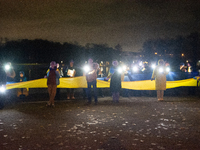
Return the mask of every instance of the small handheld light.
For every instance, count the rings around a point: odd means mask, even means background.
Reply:
[[[8,71],[11,67],[11,66],[7,64],[6,66],[5,64],[5,70]]]
[[[120,73],[124,72],[122,71],[124,70],[120,67],[116,70]]]
[[[139,66],[142,66],[143,62],[142,64],[142,60],[139,64]]]
[[[124,65],[123,67],[123,71],[126,71],[127,67],[127,66]]]
[[[6,91],[6,87],[3,85],[1,86],[0,87],[0,92],[3,93]]]
[[[166,69],[167,72],[170,72],[170,68],[168,66]]]
[[[153,64],[151,65],[152,69],[155,69],[157,67],[155,66],[157,65]]]
[[[134,72],[137,72],[138,71],[138,67],[136,66],[134,66],[133,69]]]
[[[90,71],[90,67],[87,65],[85,66],[83,67],[85,68],[83,68],[85,72],[89,72]]]
[[[164,69],[163,71],[163,68],[159,68],[159,72],[162,73],[163,73]]]

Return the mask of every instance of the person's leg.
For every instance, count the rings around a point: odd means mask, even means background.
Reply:
[[[98,88],[98,95],[102,97],[104,97],[103,93],[103,89],[102,88]]]
[[[114,102],[114,92],[112,92],[112,98]]]
[[[52,92],[50,100],[52,105],[54,105],[54,99],[56,95],[57,87],[57,85],[53,85],[52,88]]]
[[[88,82],[87,84],[88,86],[87,91],[88,103],[91,103],[91,82]]]
[[[49,107],[51,104],[51,98],[52,90],[52,86],[50,85],[48,85],[48,89],[49,97],[49,102],[47,104]]]
[[[71,94],[71,99],[75,99],[74,94],[74,89],[72,87],[70,92]]]
[[[60,88],[57,88],[56,95],[56,99],[59,100],[60,100]]]
[[[67,99],[70,99],[70,90],[71,89],[67,88]]]
[[[160,96],[161,100],[163,100],[164,94],[164,90],[161,90],[160,92],[161,98]]]
[[[93,86],[93,88],[95,101],[96,105],[98,101],[97,97],[97,93],[96,80],[92,82],[94,83],[92,84]]]
[[[20,97],[21,93],[22,95],[21,89],[17,89],[17,97]]]
[[[27,88],[24,88],[23,90],[23,94],[26,96],[28,96],[28,92]]]
[[[83,98],[84,100],[87,96],[87,89],[85,88],[83,88]]]
[[[119,96],[120,98],[119,92],[114,93],[116,94],[116,101],[118,104],[119,100]]]
[[[160,90],[157,90],[157,99],[160,100]]]
[[[117,101],[116,100],[116,94],[117,93],[113,92],[112,93],[113,102]]]

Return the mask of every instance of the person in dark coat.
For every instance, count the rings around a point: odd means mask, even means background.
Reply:
[[[113,74],[111,75],[110,86],[110,90],[112,94],[113,102],[114,102],[118,103],[119,101],[121,86],[121,82],[123,77],[123,73],[121,73],[117,70],[118,62],[119,61],[113,61],[114,70],[115,70]]]
[[[66,77],[74,78],[76,74],[76,68],[74,66],[74,61],[72,60],[70,60],[70,64],[67,69],[66,72]],[[75,99],[74,94],[74,88],[67,88],[67,99],[71,99],[69,98],[74,99]]]
[[[7,76],[5,71],[1,63],[0,64],[0,109],[3,109],[4,107],[6,94],[4,94],[4,93],[6,89],[6,84]]]
[[[29,89],[27,88],[22,88],[18,89],[17,93],[17,97],[21,98],[25,96],[28,96],[29,94]],[[19,76],[19,80],[17,81],[22,82],[23,82],[27,81],[27,77],[26,79],[25,74],[23,71],[20,71]]]
[[[95,104],[96,106],[98,102],[97,95],[97,85],[96,87],[97,81],[96,82],[97,76],[97,70],[99,66],[97,63],[93,63],[93,59],[92,61],[91,57],[88,61],[88,65],[89,69],[87,72],[84,72],[84,76],[86,76],[87,86],[87,91],[88,103],[86,104],[91,104],[92,99],[91,94],[91,88],[93,85],[94,96],[95,100]]]
[[[50,69],[48,73],[47,74],[47,83],[49,95],[49,101],[46,106],[50,106],[55,107],[54,103],[54,99],[56,94],[57,85],[61,84],[60,83],[59,79],[60,77],[60,75],[58,71],[57,70],[57,65],[55,61],[52,61],[50,64]]]
[[[5,70],[7,77],[7,82],[14,82],[16,75],[16,74],[10,62],[8,62],[5,66]]]

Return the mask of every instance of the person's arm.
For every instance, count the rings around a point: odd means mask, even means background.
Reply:
[[[49,73],[50,71],[47,72],[47,77],[49,77]]]
[[[75,68],[74,70],[73,77],[75,77],[76,72]]]
[[[1,75],[0,82],[5,85],[6,85],[6,80],[7,76],[5,72],[3,71],[2,70]]]
[[[154,69],[151,79],[151,81],[154,80],[155,76],[156,69]]]
[[[124,73],[122,73],[121,76],[121,81],[124,81]]]
[[[57,71],[55,71],[56,75],[56,79],[57,77],[59,80],[60,76],[60,73]]]
[[[24,77],[23,81],[27,81],[27,79],[28,78]]]
[[[15,71],[12,69],[12,71],[10,77],[14,79],[16,75]]]

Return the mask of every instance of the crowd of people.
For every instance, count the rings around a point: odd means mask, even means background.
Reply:
[[[93,89],[94,100],[94,104],[97,105],[98,104],[97,79],[98,74],[101,72],[97,63],[94,63],[92,59],[89,59],[87,64],[88,70],[83,72],[83,76],[85,76],[87,83],[86,95],[88,100],[86,104],[89,105],[92,103],[92,91]],[[47,81],[49,96],[49,101],[46,106],[50,106],[55,107],[54,100],[59,91],[57,87],[59,84],[59,80],[61,76],[61,73],[58,66],[60,66],[54,61],[53,60],[50,64],[50,68],[47,72]],[[116,60],[111,64],[114,65],[110,68],[110,72],[106,79],[106,80],[110,80],[110,91],[112,94],[112,98],[114,103],[119,103],[120,92],[121,88],[121,83],[124,79],[124,72],[118,71],[119,62]],[[162,60],[162,59],[158,61],[158,66],[154,69],[151,80],[155,80],[155,88],[157,91],[157,97],[158,101],[163,101],[164,92],[166,89],[166,75],[169,73],[167,72],[164,60]],[[64,74],[65,77],[73,78],[74,76],[75,78],[76,70],[74,67],[74,62],[70,60],[70,64],[69,66],[63,74]],[[75,99],[74,94],[74,89],[67,89],[67,99]]]
[[[63,72],[63,68],[60,68],[59,64],[54,61],[51,62],[49,68],[46,73],[47,83],[49,96],[49,100],[46,106],[50,106],[55,107],[55,103],[54,99],[60,99],[60,88],[56,88],[60,83],[60,77],[74,78],[76,74],[76,69],[74,66],[74,62],[75,61],[71,60],[68,67]],[[87,82],[87,88],[83,90],[86,94],[88,100],[87,105],[90,105],[92,102],[92,92],[93,90],[94,100],[94,104],[97,105],[98,103],[98,99],[97,78],[100,73],[101,75],[101,69],[100,69],[98,64],[94,63],[92,59],[89,59],[87,64],[88,70],[83,72],[83,77],[84,75]],[[124,74],[123,70],[122,72],[118,70],[119,66],[119,64],[117,60],[112,61],[112,66],[107,77],[105,80],[110,81],[110,91],[112,95],[113,102],[115,103],[119,103],[120,91],[122,86],[120,82],[124,81]],[[168,72],[166,69],[165,61],[161,59],[158,63],[157,67],[154,69],[151,80],[155,80],[155,88],[157,91],[157,97],[158,101],[163,101],[164,92],[166,89],[166,74],[167,76]],[[17,97],[25,97],[29,95],[29,89],[27,88],[22,88],[17,90]],[[11,69],[5,71],[6,74],[6,78],[10,80],[11,81],[15,78],[16,74],[13,68],[9,68]],[[75,99],[74,93],[74,89],[72,88],[68,88],[67,91],[67,99]],[[18,82],[22,82],[27,81],[24,71],[20,71],[19,74],[19,78]]]

